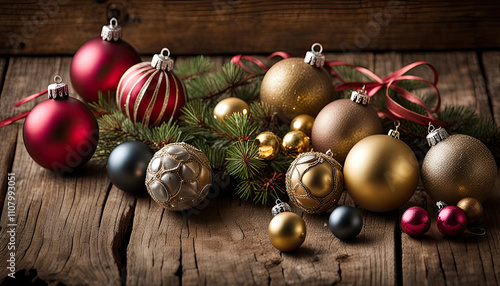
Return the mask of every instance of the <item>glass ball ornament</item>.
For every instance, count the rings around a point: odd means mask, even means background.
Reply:
[[[256,137],[255,142],[258,146],[259,158],[266,160],[271,160],[277,157],[280,153],[281,146],[281,141],[278,136],[271,132],[266,131],[261,133]]]
[[[330,215],[328,224],[331,231],[336,237],[342,240],[350,240],[354,238],[361,232],[363,224],[362,216],[359,210],[353,207],[349,206],[338,206]]]
[[[216,105],[213,111],[213,115],[219,122],[223,122],[226,118],[226,117],[231,116],[236,113],[243,115],[249,114],[250,110],[248,103],[243,100],[239,98],[234,97],[230,97],[222,100]]]
[[[148,191],[151,196],[159,205],[168,210],[176,211],[185,210],[195,206],[205,199],[210,189],[212,180],[211,169],[208,159],[204,153],[193,146],[186,143],[172,143],[165,146],[155,153],[148,166],[145,181]]]
[[[268,229],[268,234],[271,244],[277,249],[283,252],[289,252],[295,250],[301,246],[305,240],[307,231],[305,222],[300,216],[292,212],[290,206],[286,203],[277,200],[275,205],[272,210],[273,218],[269,224]]]
[[[426,210],[421,207],[414,206],[407,209],[403,214],[401,218],[401,227],[404,232],[408,235],[413,237],[420,236],[426,233],[430,228],[431,224],[431,220],[430,216]]]
[[[283,137],[282,144],[282,149],[285,154],[293,158],[295,158],[302,153],[311,151],[311,146],[310,139],[304,132],[300,131],[290,131]]]
[[[482,217],[484,213],[484,211],[482,205],[477,199],[467,197],[462,199],[457,203],[457,207],[461,208],[466,214],[467,216],[467,223],[469,224],[473,224],[479,221]]]
[[[310,137],[312,129],[314,122],[315,119],[311,116],[306,114],[303,114],[296,117],[291,121],[290,126],[290,130],[295,131],[301,131],[305,133],[306,135]]]
[[[461,208],[454,206],[447,206],[444,202],[440,201],[436,203],[438,208],[437,225],[438,229],[443,235],[451,237],[455,237],[460,235],[466,230],[467,224],[467,217],[465,212]]]

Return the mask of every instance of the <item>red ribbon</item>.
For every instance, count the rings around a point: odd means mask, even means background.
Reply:
[[[4,120],[0,121],[0,127],[2,127],[10,124],[25,117],[29,114],[30,111],[26,111],[18,115],[8,118]],[[31,95],[21,100],[14,105],[14,107],[16,107],[24,103],[32,100],[35,99],[40,96],[46,94],[48,90],[44,90],[44,91]]]

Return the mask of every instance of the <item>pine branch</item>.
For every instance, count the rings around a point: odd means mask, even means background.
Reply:
[[[203,56],[198,56],[188,61],[177,64],[174,70],[175,74],[186,83],[190,80],[214,72],[214,64],[208,59]]]

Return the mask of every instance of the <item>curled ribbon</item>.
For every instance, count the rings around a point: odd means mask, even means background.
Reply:
[[[10,124],[25,117],[29,114],[30,111],[26,111],[18,115],[8,118],[4,120],[0,121],[0,127],[2,127]],[[14,107],[18,107],[20,105],[37,98],[38,97],[47,93],[48,91],[49,90],[44,90],[44,91],[31,95],[25,98],[24,98],[15,104]]]

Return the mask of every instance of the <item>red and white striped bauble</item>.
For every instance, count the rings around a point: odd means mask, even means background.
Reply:
[[[128,69],[123,75],[118,85],[116,94],[117,104],[122,112],[135,123],[141,123],[147,126],[157,126],[164,122],[177,118],[186,101],[186,93],[185,88],[181,80],[172,72],[173,66],[173,60],[169,57],[170,51],[164,47],[160,54],[155,54],[151,62],[143,62],[135,65]]]

